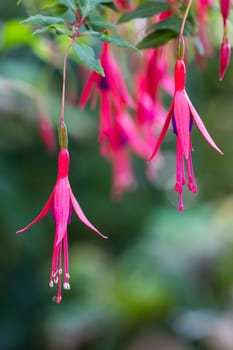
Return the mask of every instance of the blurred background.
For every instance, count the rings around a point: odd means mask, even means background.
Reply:
[[[69,230],[69,239],[71,290],[63,292],[63,301],[59,306],[52,302],[54,292],[48,285],[54,230],[54,223],[49,215],[23,235],[17,237],[15,232],[33,219],[41,209],[52,190],[56,179],[57,165],[57,151],[51,143],[45,148],[40,135],[41,120],[40,116],[47,113],[55,126],[58,121],[61,103],[62,59],[46,37],[32,36],[29,28],[18,23],[27,16],[23,6],[16,6],[15,0],[1,0],[0,5],[0,231],[0,350],[54,349],[79,350],[233,350],[233,170],[232,163],[233,145],[232,141],[233,129],[232,117],[233,66],[232,63],[222,83],[218,83],[218,43],[216,38],[216,51],[206,62],[206,69],[199,70],[192,60],[188,68],[188,92],[214,139],[224,152],[224,157],[220,156],[209,147],[197,131],[193,130],[193,143],[195,150],[193,160],[199,191],[197,195],[185,193],[185,212],[179,213],[176,207],[178,199],[173,190],[175,167],[175,141],[171,132],[163,146],[164,165],[153,183],[148,181],[144,173],[145,162],[134,157],[134,169],[137,180],[137,187],[124,195],[121,201],[115,202],[110,199],[111,175],[110,164],[100,156],[97,135],[98,111],[87,110],[80,112],[76,106],[82,88],[76,63],[69,61],[67,75],[67,95],[66,118],[70,136],[69,148],[71,157],[70,180],[73,191],[90,220],[110,238],[106,241],[102,240],[84,226],[74,215]]]

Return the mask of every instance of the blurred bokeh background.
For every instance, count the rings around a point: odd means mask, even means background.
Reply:
[[[224,157],[219,156],[204,141],[197,130],[193,130],[194,164],[199,190],[197,195],[185,194],[186,210],[180,214],[177,209],[177,197],[173,192],[175,165],[175,144],[173,135],[168,136],[163,147],[164,164],[153,184],[146,179],[144,161],[134,158],[134,166],[138,188],[125,194],[120,202],[114,202],[110,200],[111,167],[99,154],[97,135],[98,112],[88,109],[80,113],[76,105],[82,88],[76,63],[69,60],[68,74],[66,118],[70,136],[69,146],[71,157],[70,181],[74,192],[91,221],[103,232],[110,236],[107,241],[102,240],[83,226],[74,215],[69,230],[71,290],[63,293],[63,301],[59,306],[51,302],[54,292],[48,286],[54,230],[54,221],[48,216],[22,236],[16,236],[15,231],[31,221],[40,210],[51,192],[56,178],[57,154],[47,152],[40,138],[38,112],[43,111],[49,114],[55,127],[58,121],[61,102],[62,56],[56,55],[52,48],[53,42],[43,37],[32,37],[30,28],[18,24],[27,14],[23,6],[16,6],[15,0],[0,0],[0,234],[0,350],[54,349],[79,350],[233,350],[233,166],[233,124],[232,120],[233,64],[229,69],[222,83],[218,83],[218,58],[217,39],[215,53],[206,62],[206,69],[200,71],[192,60],[188,68],[188,91],[216,143],[224,150]]]

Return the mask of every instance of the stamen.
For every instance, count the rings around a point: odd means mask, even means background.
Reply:
[[[71,289],[70,288],[70,284],[66,282],[64,283],[63,284],[63,288],[67,290]]]
[[[51,289],[54,285],[53,281],[51,279],[49,282],[49,286]]]
[[[193,170],[192,157],[191,153],[192,149],[191,140],[190,141],[190,151],[189,156],[186,163],[187,163],[188,181],[188,188],[191,192],[196,193],[197,191],[197,187],[195,183],[194,171]]]
[[[64,283],[68,283],[70,277],[69,274],[69,268],[68,251],[68,242],[67,233],[66,233],[63,240],[63,244],[64,258]]]

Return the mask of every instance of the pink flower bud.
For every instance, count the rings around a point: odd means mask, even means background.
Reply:
[[[231,51],[231,45],[230,47],[228,36],[224,35],[223,40],[220,49],[220,60],[219,65],[220,63],[220,69],[219,80],[221,81],[223,78],[228,66],[230,61]]]
[[[229,15],[231,2],[230,0],[220,0],[220,7],[223,20],[224,28],[226,25],[226,21]]]

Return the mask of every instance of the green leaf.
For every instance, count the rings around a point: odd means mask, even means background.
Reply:
[[[147,31],[167,30],[169,30],[174,31],[177,35],[179,34],[182,21],[183,20],[177,17],[173,16],[152,25],[152,26],[149,27]],[[188,35],[186,36],[193,34],[193,30],[190,25],[187,21],[185,27],[184,31],[184,35]]]
[[[132,49],[136,51],[139,51],[138,48],[129,42],[117,35],[112,35],[112,36],[104,34],[102,34],[100,38],[100,40],[106,42],[114,44],[122,48],[128,48]]]
[[[103,76],[104,76],[104,71],[101,65],[101,64],[100,60],[95,58],[95,54],[92,48],[89,46],[85,44],[81,43],[74,43],[73,47],[74,51],[74,52],[80,61],[85,65],[98,73]]]
[[[82,32],[82,36],[84,37],[84,36],[99,37],[102,35],[100,32],[92,30],[88,30],[84,32]]]
[[[64,23],[63,19],[59,17],[45,16],[44,16],[40,14],[36,14],[38,15],[31,16],[27,18],[28,19],[22,21],[21,23],[25,24],[25,23],[34,25],[43,26],[48,26],[54,24],[62,24]]]
[[[49,31],[49,27],[48,26],[46,27],[40,28],[32,32],[33,37],[35,35],[36,35],[44,33]]]
[[[75,0],[59,0],[59,3],[66,6],[68,8],[72,9],[74,12],[77,8],[75,2]]]
[[[134,10],[126,13],[121,16],[118,22],[121,23],[129,21],[137,18],[141,18],[150,17],[163,11],[169,10],[170,8],[168,4],[164,2],[160,1],[148,1],[140,5]]]
[[[142,49],[153,48],[166,44],[169,41],[177,37],[177,33],[172,30],[166,29],[162,29],[151,33],[145,37],[144,37],[142,41],[141,40],[137,46],[138,49]]]
[[[96,8],[96,7],[102,3],[105,4],[110,3],[113,1],[111,0],[81,0],[80,2],[80,6],[82,14],[85,18],[87,16],[89,12]]]
[[[110,23],[105,21],[100,17],[98,18],[90,19],[88,22],[88,24],[97,29],[101,29],[99,30],[106,29],[115,29],[117,28],[116,25]]]

